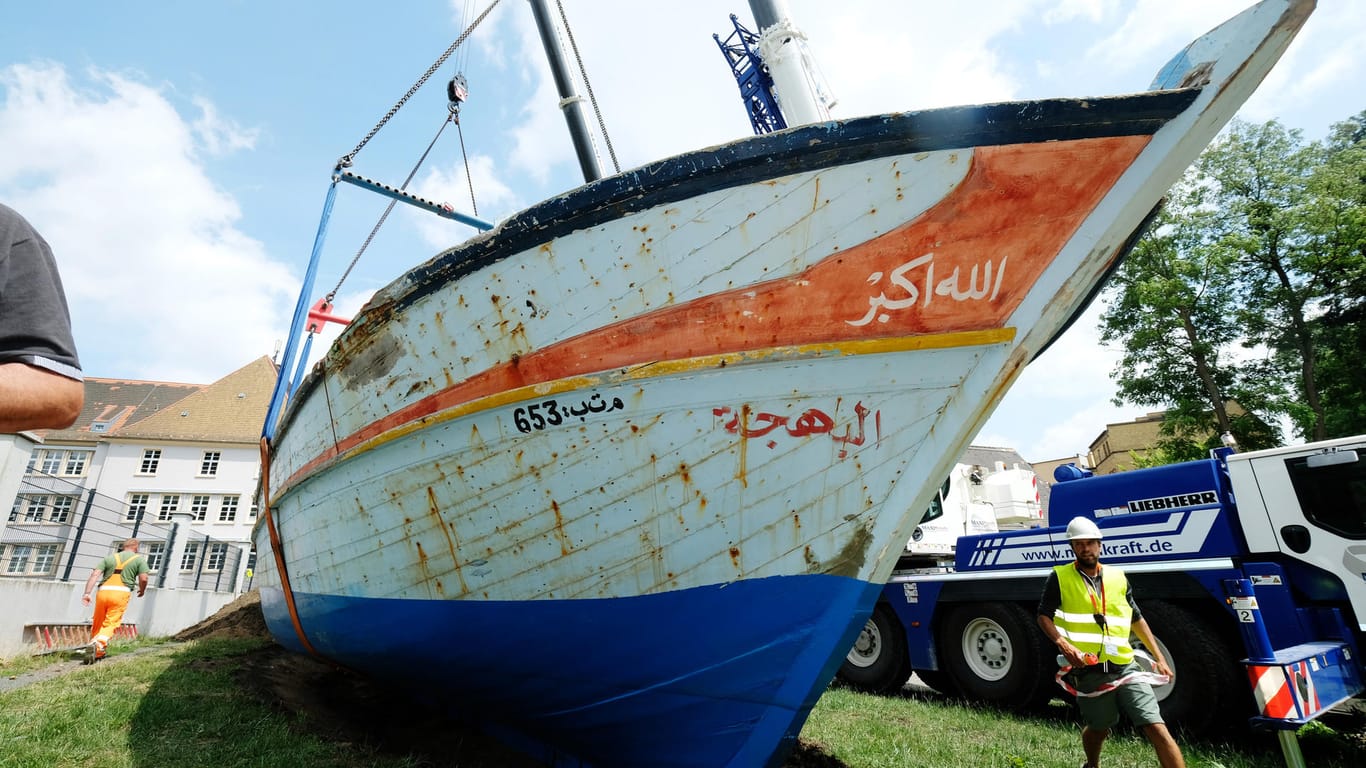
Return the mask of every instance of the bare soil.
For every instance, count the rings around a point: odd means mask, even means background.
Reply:
[[[273,642],[232,661],[241,667],[237,679],[242,688],[287,717],[293,729],[330,741],[356,744],[370,752],[414,759],[416,765],[431,768],[540,768],[544,766],[473,729],[450,721],[423,705],[375,684],[361,676],[309,657],[290,652]],[[261,611],[258,592],[248,592],[203,621],[174,636],[178,641],[214,637],[270,639]],[[844,762],[827,753],[821,744],[802,740],[785,764],[785,768],[848,768]]]

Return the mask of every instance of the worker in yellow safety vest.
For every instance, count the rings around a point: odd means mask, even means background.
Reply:
[[[1076,561],[1055,567],[1047,578],[1037,612],[1037,624],[1060,651],[1060,665],[1068,666],[1084,724],[1081,738],[1086,759],[1081,768],[1097,768],[1108,731],[1118,723],[1121,710],[1142,731],[1154,748],[1162,768],[1184,768],[1184,757],[1164,723],[1149,681],[1150,675],[1137,662],[1129,639],[1132,631],[1153,657],[1153,672],[1170,680],[1173,676],[1152,632],[1134,600],[1126,575],[1118,568],[1100,565],[1102,533],[1093,520],[1078,516],[1067,525],[1067,536]]]
[[[82,605],[89,605],[97,583],[99,587],[92,622],[92,639],[87,649],[86,664],[93,663],[106,655],[108,643],[121,623],[134,588],[140,598],[144,595],[148,582],[149,566],[145,557],[138,553],[140,542],[136,539],[128,539],[122,545],[121,549],[105,557],[97,567],[93,569],[86,583],[82,601]]]

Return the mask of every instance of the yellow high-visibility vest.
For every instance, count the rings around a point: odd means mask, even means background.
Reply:
[[[1075,563],[1054,567],[1060,588],[1061,604],[1053,619],[1058,631],[1083,653],[1094,653],[1100,660],[1126,664],[1132,661],[1134,653],[1129,641],[1132,613],[1128,599],[1128,583],[1123,571],[1112,567],[1102,567],[1100,571],[1100,592],[1095,591]],[[1104,630],[1095,619],[1095,614],[1103,614],[1105,621]]]

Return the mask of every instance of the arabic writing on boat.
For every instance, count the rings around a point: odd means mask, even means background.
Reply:
[[[874,415],[875,442],[881,440],[881,411],[871,411],[859,401],[854,408],[857,424],[857,434],[854,434],[854,424],[845,424],[843,435],[835,433],[835,420],[820,409],[809,408],[794,419],[782,415],[765,412],[751,413],[749,406],[742,406],[738,411],[727,406],[713,408],[713,415],[719,418],[731,417],[722,425],[726,431],[747,438],[763,437],[780,429],[790,437],[802,437],[821,434],[830,434],[832,441],[843,444],[838,458],[847,458],[848,446],[863,446],[866,441],[865,419],[870,413]],[[777,446],[776,440],[770,440],[765,444],[771,449]]]
[[[587,420],[587,415],[624,409],[624,404],[619,397],[613,397],[610,405],[600,393],[593,393],[590,397],[576,405],[564,405],[552,399],[524,407],[517,407],[513,413],[513,420],[519,432],[526,433],[542,430],[550,426],[558,426],[573,418],[577,418],[582,422]]]
[[[845,321],[852,326],[868,325],[876,316],[877,322],[886,323],[891,319],[890,312],[912,308],[923,299],[923,306],[928,306],[935,295],[944,296],[956,301],[995,299],[1001,287],[1008,257],[1002,256],[993,277],[993,260],[987,259],[982,267],[982,286],[978,286],[978,264],[972,264],[966,289],[960,288],[960,266],[955,266],[950,275],[936,282],[934,256],[932,252],[912,259],[893,270],[888,279],[904,296],[900,298],[888,298],[886,291],[868,299],[869,309],[862,318]],[[876,271],[869,275],[866,282],[875,286],[884,278],[884,272]],[[923,266],[923,282],[916,279],[919,275],[910,275],[912,271]]]

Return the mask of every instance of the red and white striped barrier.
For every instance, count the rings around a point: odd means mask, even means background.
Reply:
[[[1251,663],[1247,667],[1257,707],[1263,717],[1278,719],[1299,720],[1311,718],[1323,708],[1311,674],[1317,669],[1317,659],[1311,658],[1293,663],[1264,665]]]

